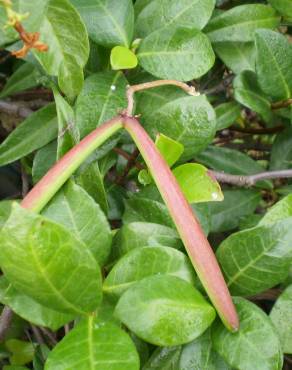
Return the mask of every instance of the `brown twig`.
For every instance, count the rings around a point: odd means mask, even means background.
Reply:
[[[48,338],[52,346],[55,346],[58,342],[53,333],[49,330],[43,327],[39,327],[40,331]]]
[[[269,171],[251,175],[237,175],[227,174],[223,172],[219,172],[211,170],[209,172],[215,177],[218,182],[224,183],[241,187],[249,187],[253,186],[258,182],[263,180],[285,178],[292,178],[292,169],[290,170]]]
[[[8,330],[10,328],[13,316],[13,312],[8,306],[4,306],[0,319],[0,342],[2,342],[4,340]]]
[[[136,148],[133,152],[128,159],[127,165],[126,166],[122,174],[116,179],[116,183],[120,185],[122,185],[123,184],[125,179],[133,166],[135,165],[137,157],[138,157],[140,153],[138,149]]]
[[[292,98],[289,98],[291,99],[284,100],[274,103],[271,104],[271,108],[274,110],[290,107],[288,106],[292,105]]]
[[[130,154],[129,154],[125,151],[119,148],[114,148],[113,150],[119,155],[128,160],[129,161],[130,161],[132,157],[131,156]],[[142,165],[142,164],[137,161],[135,161],[134,165],[137,169],[141,170],[146,168],[146,167]]]
[[[125,112],[127,116],[132,116],[134,107],[134,93],[140,91],[162,86],[171,85],[176,86],[182,89],[187,93],[193,96],[197,96],[201,94],[197,92],[196,91],[194,86],[190,86],[185,83],[179,81],[173,80],[155,80],[157,81],[153,81],[130,86],[130,84],[127,88],[127,94],[126,92],[128,102],[128,106]]]

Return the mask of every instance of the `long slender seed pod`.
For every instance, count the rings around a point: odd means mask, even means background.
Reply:
[[[74,147],[61,158],[33,188],[21,202],[21,206],[39,213],[42,209],[74,172],[91,153],[95,150],[118,130],[122,128],[122,124],[121,117],[118,116],[100,126],[88,135],[78,144]]]
[[[124,116],[123,121],[124,127],[129,133],[136,144],[147,165],[174,222],[181,237],[195,269],[205,289],[223,322],[229,330],[236,331],[239,327],[238,317],[228,289],[213,251],[199,223],[194,215],[190,206],[186,200],[173,174],[148,135],[137,119],[132,117]]]

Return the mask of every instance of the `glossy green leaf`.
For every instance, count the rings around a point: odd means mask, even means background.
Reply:
[[[56,109],[54,104],[51,104],[34,113],[19,125],[7,138],[0,146],[0,166],[15,161],[52,141],[57,135],[57,128]]]
[[[177,167],[172,171],[177,180],[179,185],[188,202],[193,203],[216,201],[222,201],[224,197],[221,190],[220,186],[216,180],[209,172],[207,168],[199,164],[195,163],[187,163]]]
[[[268,0],[268,1],[278,12],[284,16],[287,16],[288,18],[292,18],[292,4],[290,0]]]
[[[1,231],[1,249],[0,264],[3,272],[16,289],[26,294],[40,303],[50,308],[68,313],[79,314],[86,314],[96,309],[101,299],[101,276],[98,264],[91,253],[84,244],[62,226],[55,223],[43,217],[22,208],[15,203],[10,217]]]
[[[122,46],[117,46],[112,49],[110,59],[111,65],[113,70],[130,69],[134,68],[137,66],[138,62],[136,55],[130,50],[126,47]]]
[[[155,144],[159,151],[170,167],[175,163],[176,163],[183,153],[184,151],[184,146],[180,143],[178,141],[174,140],[169,137],[160,133],[156,136],[155,143]]]
[[[244,189],[238,189],[234,190],[224,190],[224,200],[221,202],[216,202],[208,205],[210,210],[211,218],[211,232],[223,232],[235,229],[239,226],[240,221],[242,217],[250,215],[254,212],[256,208],[259,204],[261,199],[260,193],[256,190]]]
[[[152,32],[169,26],[170,28],[188,27],[200,30],[206,25],[212,14],[214,8],[215,2],[214,0],[203,0],[205,1],[195,0],[192,1],[184,0],[178,2],[175,0],[152,0],[147,2],[139,12],[136,22],[136,32],[139,37],[144,37]],[[162,29],[161,32],[165,32]]]
[[[127,84],[127,82],[124,76],[121,72],[102,72],[100,73],[94,74],[86,79],[83,89],[78,98],[76,104],[76,119],[81,138],[90,133],[95,128],[104,122],[110,119],[116,115],[118,111],[120,111],[127,106],[125,93]]]
[[[46,217],[58,223],[63,225],[74,234],[81,241],[86,245],[101,266],[105,263],[110,253],[112,237],[110,227],[105,216],[98,205],[94,201],[81,187],[71,182],[69,182],[62,188],[47,206],[42,213]]]
[[[277,135],[272,147],[270,165],[270,170],[281,170],[288,169],[292,168],[292,128],[289,127]]]
[[[201,335],[212,322],[216,314],[212,307],[193,286],[177,277],[166,275],[159,275],[146,278],[135,284],[123,294],[118,303],[115,312],[118,318],[138,336],[150,343],[162,346],[176,345],[188,342]]]
[[[259,225],[264,225],[273,224],[273,223],[287,218],[292,217],[292,193],[291,193],[273,205],[267,212],[264,216],[259,223]]]
[[[10,357],[10,363],[13,365],[24,365],[32,361],[34,355],[35,349],[34,344],[32,343],[16,339],[10,339],[5,342],[5,344],[6,348],[12,353]]]
[[[39,71],[30,63],[25,63],[19,67],[9,78],[0,94],[0,97],[3,98],[18,92],[37,86],[40,75]]]
[[[194,271],[192,266],[185,254],[172,248],[159,246],[161,247],[145,247],[137,248],[129,252],[116,263],[105,280],[103,287],[104,292],[114,298],[120,297],[123,293],[137,282],[148,276],[165,274],[169,275],[176,276],[190,283],[194,283],[195,277]]]
[[[90,38],[98,44],[108,47],[112,47],[116,45],[122,45],[128,47],[130,46],[132,40],[134,24],[134,14],[132,0],[119,0],[118,2],[115,0],[87,0],[85,3],[84,0],[70,0],[78,10],[82,17],[87,27]]]
[[[1,201],[0,204],[0,231],[1,229],[2,228],[9,217],[11,210],[12,201]]]
[[[45,365],[45,370],[66,370],[70,369],[87,370],[106,370],[139,370],[139,357],[136,351],[134,344],[126,333],[117,326],[109,322],[105,323],[100,321],[91,316],[89,318],[82,321],[67,335],[58,344],[49,355],[48,359]]]
[[[41,148],[42,149],[38,150],[35,156],[33,161],[32,172],[33,184],[37,183],[46,173],[54,164],[56,162],[57,154],[57,141],[55,140]]]
[[[291,97],[292,91],[292,47],[286,37],[277,32],[274,32],[270,30],[258,30],[255,35],[257,53],[256,68],[259,83],[265,93],[277,100],[287,99]]]
[[[197,160],[204,165],[217,171],[221,171],[232,174],[237,175],[249,175],[259,173],[264,171],[264,168],[257,162],[252,159],[247,155],[243,153],[236,150],[222,147],[210,146],[208,148],[196,156]],[[270,181],[266,180],[257,183],[258,186],[262,186],[266,187],[271,188],[272,185]]]
[[[260,4],[249,4],[247,5],[242,5],[235,7],[216,16],[209,22],[205,30],[212,43],[225,42],[249,42],[254,41],[254,33],[259,28],[277,28],[280,19],[274,9],[268,6]]]
[[[254,304],[241,298],[234,298],[234,300],[240,320],[240,330],[236,333],[231,333],[218,321],[212,328],[212,336],[214,349],[234,368],[242,370],[247,370],[251,369],[256,370],[278,370],[282,369],[282,353],[278,337],[270,320],[262,310]]]
[[[112,250],[113,254],[113,258],[119,258],[133,249],[145,246],[149,246],[153,247],[158,245],[170,247],[177,249],[182,249],[183,246],[177,233],[174,229],[163,225],[147,222],[134,222],[123,225],[122,227],[115,236]]]
[[[285,353],[292,354],[292,284],[284,290],[284,291],[279,297],[275,303],[270,314],[270,317],[275,327],[280,339],[283,351]]]
[[[108,203],[107,196],[104,184],[103,177],[100,171],[99,166],[97,161],[94,161],[85,168],[76,178],[77,184],[81,186],[100,206],[104,213],[107,214],[108,212]]]
[[[36,301],[20,291],[18,291],[11,285],[4,275],[0,279],[0,303],[7,305],[18,315],[24,319],[36,325],[40,326],[47,327],[55,331],[62,327],[65,324],[73,320],[75,317],[72,315],[61,313],[40,304]]]
[[[72,98],[79,93],[82,87],[80,84],[80,76],[89,56],[89,43],[86,29],[76,9],[70,4],[69,0],[49,0],[44,19],[40,27],[41,40],[50,47],[46,53],[35,52],[36,56],[48,74],[58,76],[62,90]]]
[[[162,31],[159,30],[154,32],[142,40],[137,56],[142,67],[148,72],[157,77],[165,79],[175,79],[183,81],[188,81],[203,76],[213,65],[215,60],[215,56],[207,36],[195,29],[185,28],[176,29],[170,26]]]
[[[38,29],[43,21],[48,4],[50,0],[41,0],[43,1],[35,0],[13,0],[13,9],[22,14],[29,13],[29,17],[23,20],[23,24],[25,28],[32,32]]]
[[[259,226],[232,234],[222,242],[217,251],[217,257],[223,272],[225,274],[227,283],[232,294],[250,296],[264,291],[282,282],[287,278],[292,260],[292,246],[291,242],[292,232],[291,228],[292,224],[292,216],[283,220],[270,224]]]
[[[258,83],[257,76],[253,71],[244,71],[235,78],[233,83],[234,89],[234,96],[237,101],[243,105],[260,114],[265,121],[267,122],[271,121],[272,117],[271,104],[269,99],[265,93],[263,92]]]
[[[238,74],[245,70],[250,70],[255,71],[255,47],[254,42],[234,42],[223,42],[217,43],[213,45],[215,51],[221,60],[236,74]]]
[[[177,370],[181,351],[181,346],[172,346],[170,347],[159,347],[154,351],[142,370]]]
[[[240,105],[235,102],[229,102],[218,105],[215,109],[216,117],[216,130],[222,130],[229,127],[230,126],[235,123],[236,120],[240,117],[241,113],[241,109]]]
[[[160,109],[156,110],[150,115],[145,118],[145,128],[152,137],[156,137],[159,132],[179,142],[183,145],[185,150],[181,157],[181,160],[187,160],[192,158],[197,153],[201,151],[211,142],[214,137],[216,128],[216,119],[214,110],[204,95],[196,97],[187,96],[187,97],[180,98],[165,104],[160,107]]]

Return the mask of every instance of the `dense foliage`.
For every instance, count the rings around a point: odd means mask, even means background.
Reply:
[[[290,32],[292,27],[292,0],[0,0],[0,76],[2,88],[0,95],[0,230],[0,300],[2,312],[0,319],[0,366],[5,370],[268,370],[290,369],[292,361],[292,49]],[[204,252],[208,245],[205,235],[211,244],[234,302],[233,306],[211,250]],[[239,330],[232,310],[235,305],[239,321]]]

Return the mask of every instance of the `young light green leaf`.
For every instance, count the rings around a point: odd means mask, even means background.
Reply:
[[[15,289],[5,276],[0,277],[0,303],[7,305],[18,315],[24,319],[36,325],[51,328],[54,332],[60,328],[70,321],[74,320],[75,316],[59,312],[40,304],[36,301],[23,293]]]
[[[37,151],[33,161],[32,173],[33,183],[36,184],[47,172],[54,164],[56,162],[57,154],[57,140],[54,140]]]
[[[244,370],[252,369],[255,370],[278,370],[282,369],[282,353],[278,337],[271,322],[265,313],[256,305],[241,298],[234,298],[234,300],[240,320],[240,330],[236,333],[231,333],[218,321],[212,328],[212,337],[214,349],[221,355],[232,368]]]
[[[190,341],[201,335],[213,321],[216,315],[213,308],[192,285],[177,277],[168,275],[159,275],[146,278],[135,284],[122,295],[116,307],[115,313],[117,317],[139,337],[146,341],[159,346],[166,346],[182,344]]]
[[[119,258],[135,248],[139,248],[145,246],[164,246],[171,247],[177,249],[183,249],[183,245],[175,229],[162,225],[153,223],[143,222],[131,222],[133,223],[124,224],[114,237],[112,252],[112,257],[115,259]]]
[[[218,105],[215,109],[216,117],[216,129],[217,131],[222,130],[229,127],[230,126],[240,117],[241,113],[241,109],[240,105],[235,102],[231,101],[233,102],[229,102]]]
[[[10,201],[6,200],[8,201],[1,201],[0,204],[0,231],[1,229],[2,228],[9,217],[11,210],[12,201],[8,200]]]
[[[187,27],[194,28],[200,30],[206,25],[212,14],[215,4],[215,0],[206,0],[202,1],[198,0],[192,0],[191,2],[187,0],[182,0],[178,2],[175,0],[152,0],[146,2],[144,6],[140,6],[140,10],[136,22],[136,32],[139,37],[144,37],[154,31],[159,29],[163,32],[161,29],[169,26],[172,28]],[[135,5],[136,10],[137,12],[137,6]]]
[[[234,96],[237,101],[243,105],[260,114],[266,122],[270,122],[272,118],[271,103],[269,99],[260,87],[258,83],[257,76],[253,71],[244,71],[235,78],[233,83],[234,89]]]
[[[285,289],[285,290],[280,296],[275,303],[270,314],[270,317],[275,326],[276,330],[279,335],[282,347],[284,353],[292,354],[292,285],[291,285]]]
[[[260,4],[249,4],[247,5],[240,5],[222,13],[212,19],[208,24],[205,30],[212,43],[227,42],[250,42],[254,41],[254,34],[257,28],[275,28],[278,26],[280,18],[277,14],[274,9],[268,6]]]
[[[159,133],[156,137],[155,144],[159,151],[170,167],[180,158],[184,151],[184,146],[180,143],[178,141],[174,140],[169,137]]]
[[[287,99],[291,97],[292,93],[292,47],[287,38],[279,33],[268,30],[258,30],[255,35],[257,55],[256,62],[256,69],[259,83],[265,93],[277,100]]]
[[[177,167],[172,171],[177,180],[188,202],[193,203],[216,201],[222,201],[224,198],[220,186],[216,180],[209,172],[207,168],[199,164],[195,163],[187,163]]]
[[[50,354],[45,365],[45,370],[65,370],[70,369],[87,370],[91,369],[128,370],[139,370],[139,358],[134,344],[128,335],[124,331],[114,324],[110,322],[101,322],[92,315],[82,321],[67,335],[57,345]]]
[[[13,365],[24,365],[31,362],[34,356],[35,351],[35,347],[33,343],[24,341],[17,339],[10,339],[5,342],[5,346],[10,352],[11,353],[10,358],[10,363]]]
[[[116,263],[104,282],[103,289],[104,293],[116,299],[120,297],[123,293],[137,282],[148,276],[165,274],[168,275],[176,276],[192,284],[194,283],[195,279],[194,269],[185,254],[172,248],[160,246],[162,247],[147,247],[137,248],[129,252]]]
[[[103,177],[100,171],[99,166],[97,161],[95,161],[90,164],[84,169],[82,171],[76,178],[77,184],[81,186],[95,201],[95,202],[99,204],[104,213],[107,215],[108,211],[108,203],[107,196],[104,184]]]
[[[52,141],[57,135],[57,121],[55,104],[51,104],[34,113],[19,125],[7,138],[0,146],[0,166],[1,166],[14,161],[28,154]]]
[[[184,81],[188,81],[203,76],[213,65],[215,60],[215,56],[208,38],[198,30],[189,28],[173,28],[170,26],[162,31],[159,30],[154,32],[142,40],[137,56],[141,65],[146,71],[159,78],[168,79],[174,79]]]
[[[292,4],[290,0],[268,0],[269,3],[281,14],[285,17],[292,18]]]
[[[110,227],[105,216],[98,205],[94,201],[83,189],[72,181],[71,181],[62,188],[46,207],[41,214],[58,223],[63,225],[74,234],[81,241],[86,245],[101,266],[105,263],[110,253],[112,238]]]
[[[245,70],[250,70],[255,71],[255,47],[254,42],[221,42],[213,45],[214,50],[222,61],[236,74],[238,74]]]
[[[118,2],[115,0],[87,0],[85,3],[84,0],[70,0],[78,10],[82,17],[87,27],[90,38],[95,42],[106,47],[112,47],[116,45],[122,45],[126,47],[130,47],[133,35],[134,21],[134,14],[133,5],[131,0],[119,0]]]
[[[138,61],[136,55],[130,50],[126,47],[122,46],[115,46],[111,51],[110,61],[113,70],[131,69],[136,67],[138,63]]]
[[[289,127],[277,135],[273,143],[271,154],[270,166],[270,170],[279,170],[288,169],[292,168],[292,127]]]
[[[83,243],[63,227],[41,216],[22,208],[14,203],[10,217],[1,231],[1,249],[0,264],[3,272],[16,289],[48,307],[62,312],[76,314],[86,314],[95,310],[101,301],[101,275],[99,267],[92,254]]]
[[[35,55],[42,65],[48,74],[58,76],[62,88],[72,99],[80,90],[80,76],[89,56],[89,43],[86,29],[78,13],[68,0],[50,0],[46,8],[45,16],[39,30],[42,36],[41,41],[50,46],[46,53],[35,52]],[[78,90],[75,89],[77,85]],[[77,84],[75,80],[77,78]],[[67,80],[68,86],[66,84]]]
[[[287,196],[279,201],[269,209],[267,213],[264,216],[259,223],[259,225],[264,225],[273,224],[273,223],[287,218],[292,217],[292,193]]]
[[[224,190],[224,198],[223,202],[217,202],[208,204],[210,210],[211,220],[211,232],[223,232],[232,230],[238,228],[241,218],[248,215],[251,215],[259,204],[261,199],[260,193],[258,191],[249,189],[239,189],[235,190]]]
[[[76,104],[76,120],[78,128],[79,129],[81,138],[90,133],[91,131],[102,123],[116,115],[118,111],[123,109],[127,105],[125,92],[126,90],[127,82],[124,76],[121,72],[103,72],[94,74],[87,78],[82,91],[78,97]]]
[[[38,85],[38,79],[40,75],[39,71],[35,67],[35,66],[29,63],[25,63],[19,67],[9,78],[0,94],[0,97],[3,98],[18,92],[34,87]]]
[[[187,160],[192,158],[197,153],[201,151],[211,142],[214,137],[216,129],[216,119],[214,110],[204,95],[195,97],[188,96],[174,100],[161,106],[159,110],[155,110],[152,114],[148,114],[144,121],[145,127],[152,137],[156,137],[159,132],[181,143],[184,147],[184,152],[181,157],[181,160]]]
[[[292,246],[291,242],[292,232],[292,216],[283,220],[270,224],[259,226],[232,234],[222,242],[217,251],[217,257],[224,273],[230,290],[235,295],[240,295],[251,296],[266,290],[282,282],[287,278],[292,260]]]

